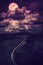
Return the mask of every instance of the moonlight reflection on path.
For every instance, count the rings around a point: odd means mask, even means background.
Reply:
[[[27,38],[26,37],[25,35],[21,40],[20,44],[18,40],[18,44],[19,43],[13,50],[11,54],[11,59],[14,64],[14,65],[18,65],[17,64],[15,60],[15,53],[19,51],[19,49],[23,47],[26,43]]]

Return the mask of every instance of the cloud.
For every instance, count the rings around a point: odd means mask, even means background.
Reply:
[[[14,31],[18,32],[17,31],[25,30],[29,31],[33,25],[35,21],[36,23],[37,19],[38,21],[39,13],[31,13],[31,10],[27,10],[26,7],[21,7],[23,8],[18,8],[14,11],[9,11],[8,9],[7,13],[3,12],[1,13],[1,17],[3,17],[3,21],[0,21],[0,26],[2,26],[1,29],[5,29],[4,30],[6,32],[16,32]],[[0,30],[2,31],[4,31],[2,30]]]

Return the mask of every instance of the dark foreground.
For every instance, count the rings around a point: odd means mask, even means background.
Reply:
[[[27,33],[23,34],[25,33],[21,34],[20,33],[18,34],[9,34],[11,33],[7,34],[6,33],[4,34],[0,34],[0,65],[14,65],[14,63],[13,63],[11,58],[11,54],[14,48],[21,42],[22,42],[23,39],[27,39],[25,40],[26,44],[24,46],[20,46],[19,49],[18,47],[14,53],[14,57],[13,55],[14,59],[14,62],[18,65],[37,65],[41,64],[39,65],[43,64],[43,34],[35,34]],[[24,42],[23,41],[23,43],[24,43]]]

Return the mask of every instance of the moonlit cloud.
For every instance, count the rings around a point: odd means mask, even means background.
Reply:
[[[16,8],[16,10],[10,11],[8,9],[7,13],[4,12],[1,15],[5,19],[3,21],[1,21],[2,23],[0,23],[0,26],[2,26],[2,24],[3,24],[3,26],[5,26],[4,24],[9,23],[9,25],[8,26],[6,25],[6,27],[4,28],[2,27],[0,31],[2,32],[2,31],[4,31],[4,32],[15,32],[16,31],[17,32],[17,31],[20,31],[25,29],[26,30],[29,31],[29,29],[31,29],[32,26],[34,22],[36,22],[38,20],[38,17],[39,17],[39,13],[31,13],[31,10],[27,10],[26,7],[22,7],[22,8],[20,8],[18,7],[18,8]],[[2,30],[3,28],[4,30]],[[3,23],[5,23],[3,24]]]

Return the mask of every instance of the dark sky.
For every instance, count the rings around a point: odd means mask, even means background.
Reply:
[[[8,5],[12,2],[16,2],[20,7],[25,6],[28,8],[26,9],[36,9],[34,8],[41,10],[43,10],[43,0],[0,0],[0,12],[5,11],[8,9]],[[34,4],[36,1],[36,5]]]

